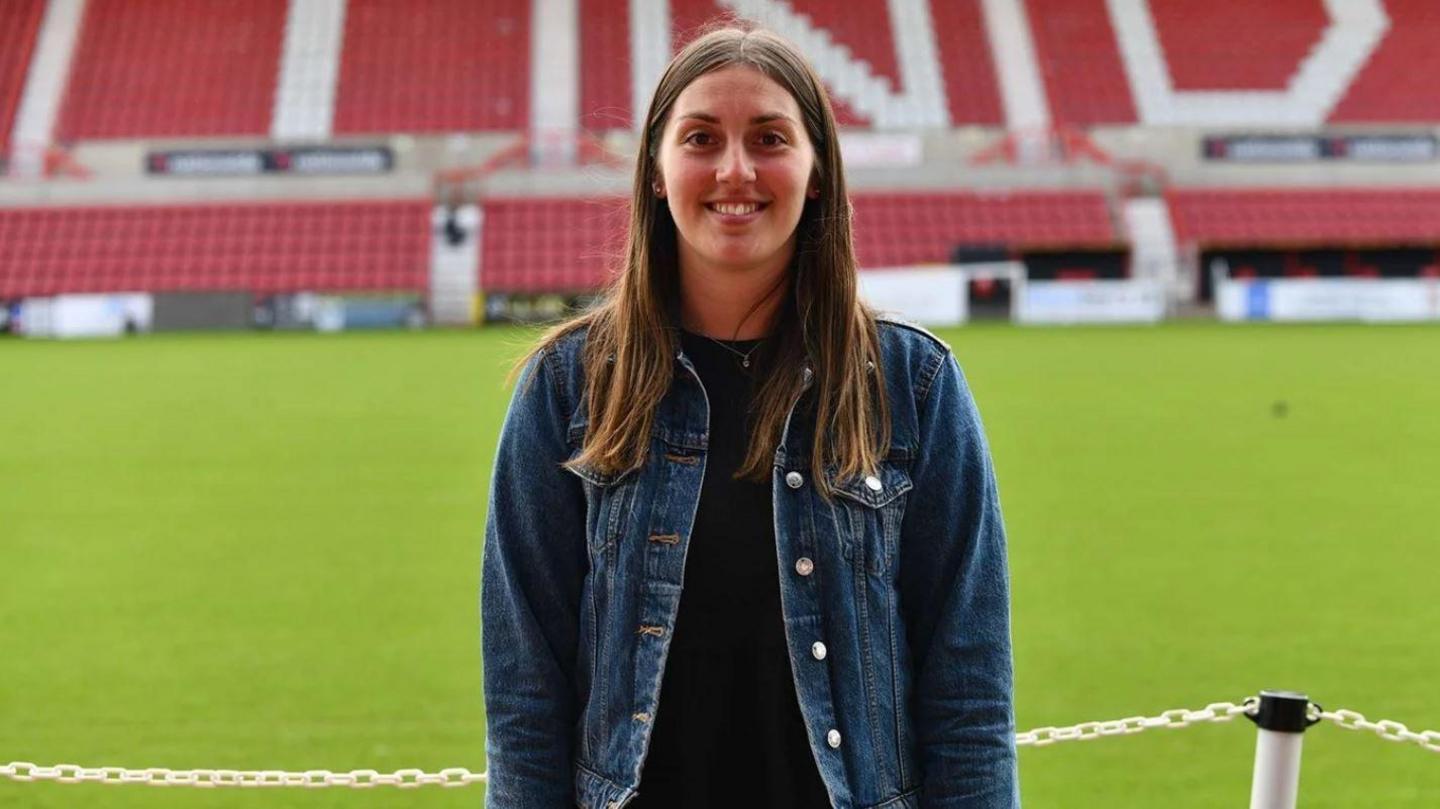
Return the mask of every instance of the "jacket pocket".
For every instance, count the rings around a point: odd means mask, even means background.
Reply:
[[[894,557],[908,493],[913,486],[903,462],[885,461],[876,473],[831,483],[837,498],[843,505],[845,523],[842,527],[842,551],[853,564],[875,575],[884,575],[889,571]]]
[[[592,554],[604,554],[612,548],[625,527],[637,486],[638,471],[633,469],[618,473],[602,473],[589,466],[569,467],[582,481],[587,502],[587,543]]]

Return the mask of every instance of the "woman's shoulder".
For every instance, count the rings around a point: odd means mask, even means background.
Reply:
[[[952,353],[950,345],[927,329],[917,324],[889,315],[879,315],[875,317],[882,362],[891,390],[908,389],[918,398],[922,398]]]
[[[536,352],[537,356],[564,369],[577,368],[583,364],[583,357],[590,327],[588,323],[581,323],[571,327],[563,328],[556,332],[552,332],[543,337]]]

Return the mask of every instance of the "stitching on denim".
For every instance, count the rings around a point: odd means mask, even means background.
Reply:
[[[540,361],[550,378],[551,384],[555,391],[561,406],[561,412],[567,415],[567,425],[568,417],[573,411],[567,387],[564,383],[563,373],[558,364],[558,353],[552,349],[545,349],[540,356]]]
[[[666,452],[663,456],[670,461],[687,465],[693,465],[699,462],[698,456],[681,454]]]
[[[680,539],[678,534],[651,534],[648,538],[650,542],[672,545],[678,544]]]
[[[640,625],[637,631],[637,634],[644,635],[649,635],[657,637],[663,636],[665,627],[657,625]]]
[[[950,352],[935,349],[931,355],[922,371],[920,383],[916,390],[916,404],[917,410],[923,410],[926,405],[930,393],[946,358],[951,356]]]

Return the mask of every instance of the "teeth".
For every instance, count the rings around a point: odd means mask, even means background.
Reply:
[[[712,206],[714,210],[722,214],[729,215],[745,215],[754,212],[759,206],[754,203],[745,203],[741,204],[737,203],[730,204],[724,203],[717,203]]]

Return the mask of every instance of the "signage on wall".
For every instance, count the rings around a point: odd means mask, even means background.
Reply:
[[[1427,162],[1440,158],[1440,144],[1435,136],[1427,134],[1364,134],[1360,135],[1226,135],[1205,137],[1202,146],[1202,155],[1205,160],[1263,163],[1281,163],[1319,161],[1384,162]]]
[[[324,146],[316,147],[254,149],[197,149],[148,152],[145,161],[145,172],[154,175],[187,176],[329,175],[381,174],[390,172],[394,166],[394,154],[388,146]]]

